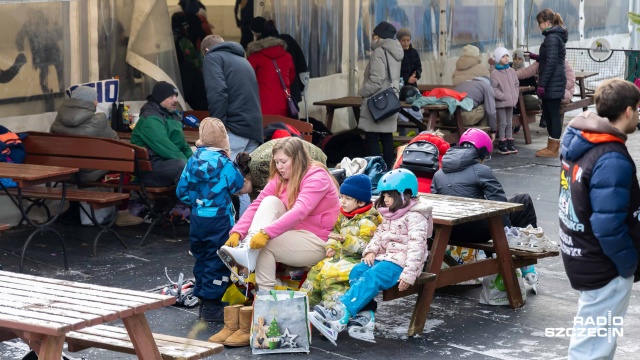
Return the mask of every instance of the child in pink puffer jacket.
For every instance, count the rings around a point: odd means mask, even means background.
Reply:
[[[519,152],[514,145],[514,141],[512,131],[512,124],[513,108],[517,105],[519,94],[519,81],[515,71],[509,65],[509,53],[507,49],[503,47],[498,47],[494,52],[495,63],[495,68],[490,75],[495,94],[495,99],[498,124],[499,153],[504,154],[514,154]]]
[[[411,171],[404,169],[395,169],[385,174],[379,181],[377,189],[382,193],[374,204],[383,219],[363,253],[363,261],[352,269],[349,278],[350,288],[339,300],[338,304],[332,308],[316,305],[309,317],[311,321],[329,340],[336,341],[338,332],[349,326],[349,334],[359,339],[372,341],[375,320],[373,310],[370,304],[379,291],[389,289],[397,285],[399,290],[403,291],[413,284],[421,272],[428,255],[427,240],[432,234],[433,225],[431,205],[416,197],[418,190],[417,178]]]

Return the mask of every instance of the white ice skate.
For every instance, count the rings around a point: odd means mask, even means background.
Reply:
[[[238,247],[222,246],[217,252],[218,255],[223,262],[232,273],[235,276],[243,283],[244,283],[251,273],[255,271],[256,264],[260,249],[250,249],[249,244],[249,236],[246,240],[241,242]]]
[[[355,317],[349,320],[348,327],[348,333],[350,337],[361,340],[374,343],[376,342],[374,337],[375,321],[375,315],[373,311],[369,310],[359,312]]]
[[[530,286],[536,295],[538,294],[537,288],[538,280],[538,275],[535,273],[528,273],[524,276],[525,284],[526,285]]]
[[[336,340],[338,336],[339,330],[327,320],[323,317],[314,311],[310,311],[309,314],[309,319],[313,325],[317,329],[333,344],[337,346]]]

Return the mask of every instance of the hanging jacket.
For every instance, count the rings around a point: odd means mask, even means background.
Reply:
[[[183,202],[191,207],[191,213],[201,217],[213,217],[228,214],[233,225],[235,214],[230,194],[234,194],[242,189],[244,182],[243,176],[234,164],[221,149],[210,147],[199,147],[186,164],[176,188],[176,195]]]
[[[566,50],[565,45],[568,40],[568,32],[564,27],[556,26],[542,32],[545,38],[540,47],[539,60],[539,77],[538,86],[545,89],[545,93],[542,99],[560,100],[564,98],[566,82],[566,74],[564,65],[566,56]]]
[[[268,37],[263,39],[252,42],[247,47],[247,59],[253,68],[257,79],[263,115],[279,115],[287,117],[289,116],[287,108],[287,98],[274,64],[274,60],[279,68],[284,84],[290,94],[291,83],[295,76],[295,69],[291,55],[286,50],[286,44],[284,40],[272,37]]]
[[[368,99],[372,96],[379,93],[388,88],[393,86],[396,95],[399,95],[399,85],[401,62],[403,58],[404,54],[402,47],[398,41],[394,39],[381,39],[372,44],[371,58],[365,69],[363,81],[362,85],[359,91],[359,96],[363,97],[359,119],[358,128],[366,132],[370,132],[391,133],[397,131],[397,113],[376,123],[373,119],[372,115],[368,107]],[[387,69],[387,64],[389,67],[389,71]]]
[[[427,240],[432,234],[433,227],[432,210],[431,205],[425,200],[418,197],[418,201],[413,200],[409,206],[398,210],[394,213],[390,213],[386,207],[377,208],[383,218],[374,235],[363,252],[363,257],[372,252],[378,261],[389,261],[403,268],[400,279],[412,285],[420,274],[428,255]]]
[[[626,278],[633,276],[638,267],[638,250],[640,246],[640,190],[636,173],[636,166],[629,154],[625,144],[627,136],[611,125],[608,119],[603,118],[590,111],[585,111],[570,122],[562,139],[559,208],[560,237],[563,262],[572,287],[579,291],[594,290],[606,286],[610,281],[619,276]]]

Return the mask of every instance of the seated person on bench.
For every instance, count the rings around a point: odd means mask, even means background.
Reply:
[[[119,139],[116,133],[110,126],[105,113],[95,111],[98,103],[97,98],[97,91],[93,88],[86,86],[79,86],[73,90],[70,98],[65,100],[58,110],[57,116],[50,128],[50,132],[55,134],[87,136],[114,139]],[[130,214],[128,210],[128,202],[125,201],[118,212],[115,224],[118,226],[126,226],[137,225],[143,222],[142,218]],[[81,183],[99,181],[108,171],[102,170],[80,169],[76,177],[76,182]],[[75,216],[78,202],[74,202],[70,207],[69,216]]]
[[[461,111],[462,122],[465,127],[478,126],[488,124],[493,139],[497,130],[497,126],[495,100],[495,94],[489,78],[481,76],[461,82],[454,87],[454,90],[461,93],[466,92],[468,98],[472,98],[474,108],[470,111]]]
[[[438,194],[516,203],[522,203],[524,207],[523,211],[514,212],[503,216],[504,225],[523,228],[528,226],[537,227],[537,218],[531,197],[527,194],[517,194],[513,197],[507,198],[502,186],[488,166],[483,163],[493,150],[492,142],[489,136],[481,130],[472,128],[467,130],[460,138],[459,146],[451,147],[442,158],[442,168],[435,173],[431,186],[431,193]],[[488,242],[491,238],[488,221],[480,220],[458,225],[453,227],[450,237],[452,241],[477,243]]]

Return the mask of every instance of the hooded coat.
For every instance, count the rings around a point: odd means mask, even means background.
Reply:
[[[562,166],[560,179],[559,216],[562,257],[568,277],[573,288],[580,291],[600,289],[618,276],[626,278],[634,275],[638,268],[638,250],[640,243],[640,190],[636,173],[636,167],[625,145],[628,136],[612,126],[608,119],[603,118],[590,111],[585,111],[570,122],[562,139],[561,156]]]
[[[483,76],[489,78],[489,67],[486,65],[481,63],[480,53],[478,48],[472,45],[468,45],[463,48],[463,53],[456,62],[456,68],[452,75],[452,82],[454,86],[464,81],[471,80],[477,77]]]
[[[292,57],[286,50],[286,41],[273,37],[268,37],[263,39],[252,42],[247,47],[247,58],[255,72],[258,84],[260,99],[263,115],[278,115],[289,117],[287,105],[287,97],[274,63],[274,60],[278,67],[287,91],[290,95],[291,84],[296,76],[295,68]]]
[[[71,98],[65,100],[58,110],[56,117],[50,128],[50,133],[69,135],[78,135],[114,139],[118,139],[117,133],[110,127],[108,120],[105,114],[101,112],[96,112],[96,107],[92,101]],[[80,169],[76,179],[80,182],[97,181],[108,172],[101,170]]]
[[[539,67],[538,71],[539,75],[538,86],[544,88],[545,91],[543,99],[556,100],[562,100],[565,95],[566,78],[565,67],[566,50],[565,45],[568,40],[568,31],[563,27],[559,26],[555,26],[541,33],[546,37],[540,47],[539,61]]]
[[[383,218],[374,235],[363,252],[363,257],[370,253],[374,253],[376,261],[389,261],[403,268],[400,279],[412,285],[420,274],[428,255],[427,240],[432,234],[433,229],[432,206],[425,200],[418,197],[418,201],[412,200],[412,204],[393,213],[389,213],[387,207],[378,209]]]
[[[365,132],[394,133],[397,129],[397,113],[376,123],[373,119],[372,115],[368,107],[368,101],[370,97],[388,88],[393,86],[396,95],[399,95],[399,84],[401,64],[404,55],[404,51],[398,40],[392,39],[380,39],[372,44],[372,48],[371,57],[364,73],[363,83],[358,95],[363,96],[358,127]],[[387,64],[390,68],[387,72]],[[389,73],[392,79],[389,79]]]
[[[209,113],[211,117],[219,118],[225,125],[228,131],[238,136],[256,141],[261,144],[264,140],[263,136],[262,117],[256,75],[251,66],[245,58],[245,52],[240,44],[233,42],[223,42],[210,49],[205,55],[203,62],[203,70],[207,95]]]

